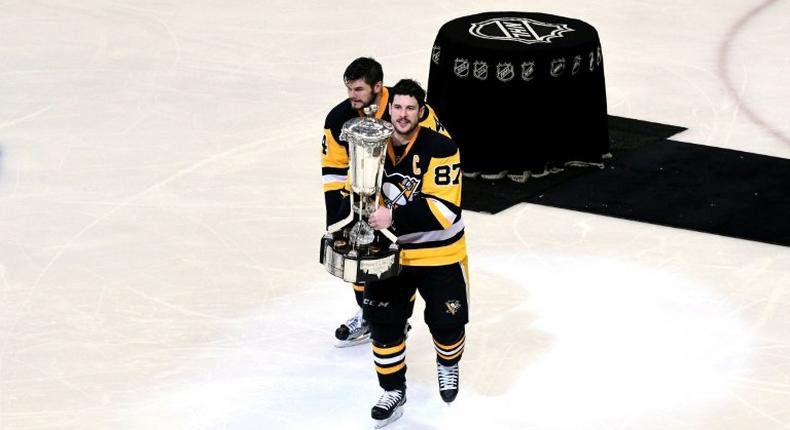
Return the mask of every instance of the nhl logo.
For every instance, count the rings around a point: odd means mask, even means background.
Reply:
[[[473,74],[475,78],[482,80],[486,80],[488,75],[488,66],[486,62],[482,61],[475,61],[473,64]]]
[[[574,58],[572,69],[572,75],[576,75],[579,70],[580,70],[581,66],[581,62],[582,60],[581,55],[576,55]]]
[[[432,49],[432,53],[431,57],[434,64],[439,64],[440,53],[441,49],[439,45],[434,45]]]
[[[565,69],[566,65],[565,58],[559,58],[552,60],[550,67],[550,74],[554,77],[558,77],[562,75]]]
[[[455,75],[461,78],[467,77],[469,73],[469,61],[466,59],[456,58],[454,64],[454,71]]]
[[[476,37],[493,40],[512,41],[526,44],[543,43],[550,43],[551,39],[562,37],[563,33],[574,31],[566,24],[560,24],[546,23],[522,17],[499,17],[472,24],[469,30],[470,34]]]
[[[535,61],[531,61],[522,63],[521,68],[521,78],[526,82],[530,81],[534,78],[535,66]]]
[[[512,80],[515,75],[514,67],[512,63],[498,63],[497,66],[496,76],[500,81],[505,82]]]

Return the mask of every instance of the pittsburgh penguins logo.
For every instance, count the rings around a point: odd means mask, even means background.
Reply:
[[[385,204],[388,208],[393,208],[405,205],[415,197],[418,192],[419,187],[421,183],[420,179],[400,174],[401,173],[394,173],[392,174],[387,174],[382,184],[382,193]]]
[[[446,309],[446,313],[455,316],[461,308],[462,306],[460,301],[458,300],[451,300],[446,302],[445,303]]]

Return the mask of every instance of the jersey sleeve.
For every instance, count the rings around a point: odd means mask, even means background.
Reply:
[[[425,107],[425,117],[421,120],[420,125],[438,132],[446,137],[451,138],[450,134],[440,121],[434,110],[430,106],[426,104]]]
[[[338,141],[329,127],[324,129],[322,145],[321,161],[323,189],[325,198],[326,216],[326,222],[328,226],[339,220],[344,218],[343,214],[340,214],[347,180],[349,161],[348,149]]]
[[[462,183],[460,156],[456,147],[451,155],[444,157],[431,157],[423,177],[422,191],[418,198],[406,205],[396,208],[393,212],[393,231],[399,235],[449,229],[460,220],[461,212],[460,208]]]

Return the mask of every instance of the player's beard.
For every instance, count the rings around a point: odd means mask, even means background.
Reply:
[[[402,137],[406,138],[410,136],[416,128],[419,124],[416,122],[409,121],[408,127],[405,131],[401,131],[400,127],[402,127],[402,124],[396,120],[395,125],[395,132],[398,134]]]
[[[355,107],[354,102],[350,100],[352,107],[356,108],[357,109],[363,109],[368,107],[373,104],[376,100],[377,99],[377,95],[373,90],[369,99],[370,100],[364,101],[362,102],[360,107]]]

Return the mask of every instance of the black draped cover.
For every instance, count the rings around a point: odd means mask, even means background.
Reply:
[[[506,170],[515,173],[543,171],[545,166],[570,161],[600,162],[601,156],[609,151],[606,98],[602,52],[598,35],[593,27],[582,21],[548,14],[517,12],[487,12],[455,19],[444,24],[439,31],[432,50],[427,100],[460,148],[465,172],[491,173]]]

